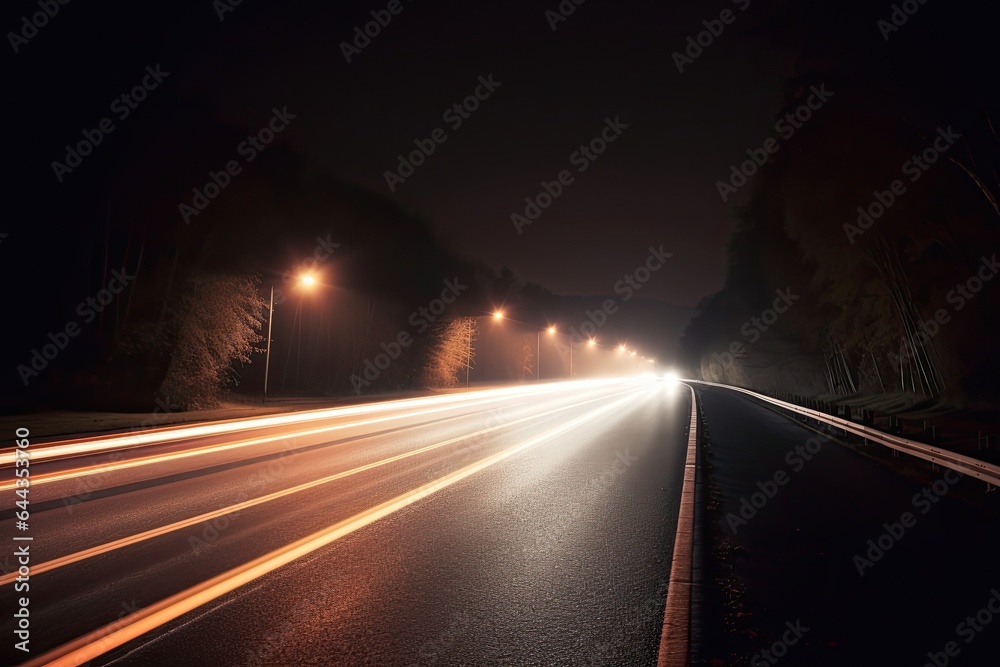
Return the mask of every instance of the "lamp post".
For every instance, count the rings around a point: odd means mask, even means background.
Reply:
[[[467,360],[466,369],[467,381],[466,386],[469,387],[471,363],[471,341],[473,330],[473,326],[471,321],[467,327]]]
[[[270,287],[270,297],[268,315],[268,329],[266,349],[264,385],[263,392],[263,400],[266,402],[269,373],[269,363],[271,343],[271,336],[273,320],[274,296],[274,284],[272,280]],[[299,283],[304,286],[311,287],[316,283],[315,277],[311,274],[303,274],[299,276]]]
[[[594,348],[597,344],[597,339],[592,337],[587,339],[586,343],[586,347],[589,348]],[[592,369],[593,365],[591,362],[590,366]]]
[[[540,334],[542,330],[538,330],[536,333],[536,379],[541,380],[540,371]],[[550,334],[556,334],[556,328],[553,324],[544,329]]]
[[[273,319],[274,295],[274,285],[272,281],[270,288],[270,296],[267,339],[266,349],[265,372],[263,394],[263,399],[266,403],[267,395],[267,390],[269,371],[270,345]]]
[[[473,331],[471,323],[467,332],[467,352],[466,375],[466,383],[467,389],[470,385],[471,353],[471,340]],[[504,315],[502,309],[495,309],[492,315],[493,319],[498,321],[503,319]],[[478,319],[479,315],[475,317]]]
[[[573,339],[572,335],[567,335],[567,341],[569,349],[569,376],[571,380],[573,376]],[[554,326],[549,328],[549,332],[555,333],[556,330]]]

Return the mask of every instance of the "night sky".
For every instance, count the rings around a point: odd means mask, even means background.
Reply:
[[[424,217],[461,252],[566,295],[606,293],[623,274],[642,262],[650,244],[674,253],[670,271],[649,284],[645,296],[688,307],[721,285],[731,215],[713,186],[729,164],[770,129],[786,67],[754,34],[753,6],[726,28],[726,33],[680,75],[670,55],[723,8],[585,3],[552,30],[543,4],[513,2],[474,7],[465,3],[403,3],[401,12],[348,63],[340,47],[380,4],[317,9],[316,3],[244,3],[218,17],[210,1],[178,8],[172,4],[87,7],[69,4],[11,59],[22,90],[30,90],[33,152],[23,174],[43,198],[98,197],[98,192],[67,192],[94,171],[128,169],[107,156],[120,146],[104,146],[58,188],[49,165],[64,144],[108,112],[108,101],[140,79],[146,64],[160,63],[169,76],[108,138],[108,144],[123,144],[153,112],[197,99],[223,123],[250,128],[262,126],[273,107],[286,107],[298,117],[281,138],[308,159],[365,188],[394,197],[405,208]],[[439,126],[449,137],[411,178],[390,193],[383,174]],[[531,226],[518,235],[510,219],[564,169],[573,169],[577,179]],[[570,155],[599,134],[607,117],[619,117],[629,129],[582,174],[570,162]],[[454,131],[441,114],[476,90],[478,76],[491,76],[502,85]]]
[[[8,311],[18,313],[18,326],[8,334],[22,348],[65,320],[65,311],[107,277],[94,274],[124,191],[155,166],[177,178],[143,204],[181,224],[175,192],[188,192],[225,164],[222,154],[242,161],[235,138],[265,127],[276,108],[295,116],[267,150],[284,152],[306,167],[327,171],[422,218],[452,251],[565,296],[610,294],[618,280],[644,262],[651,246],[673,254],[666,267],[645,284],[640,296],[689,311],[723,286],[736,206],[749,194],[749,186],[723,202],[716,184],[775,132],[797,73],[805,66],[822,71],[825,58],[836,59],[837,70],[884,81],[922,81],[946,97],[949,81],[969,82],[978,74],[935,71],[934,49],[974,50],[977,44],[954,30],[984,30],[982,18],[931,1],[886,39],[877,21],[893,12],[890,4],[727,0],[713,3],[583,2],[434,3],[402,0],[387,14],[388,3],[204,2],[65,4],[27,41],[7,35],[12,188],[15,209],[0,247],[11,292]],[[81,165],[58,181],[51,164],[106,116],[116,127]],[[390,190],[384,175],[439,127],[447,137],[414,173]],[[566,169],[574,180],[520,235],[511,219]],[[168,75],[123,119],[112,102],[157,66]],[[582,172],[573,153],[599,135],[609,118],[628,127]],[[500,83],[459,126],[443,113],[475,92],[481,76]],[[196,115],[230,131],[209,151],[206,140],[177,140]],[[678,71],[678,56],[707,25],[723,31]],[[34,2],[18,2],[5,6],[4,30],[22,32],[22,16],[40,11]],[[373,21],[372,11],[391,19],[361,49],[349,48],[357,28]],[[922,62],[912,60],[913,43],[933,44]],[[781,148],[796,151],[793,136]]]

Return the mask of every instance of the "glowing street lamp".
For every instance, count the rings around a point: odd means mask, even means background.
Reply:
[[[472,331],[470,330],[467,337],[467,352],[466,375],[466,387],[470,386],[471,354]],[[492,318],[496,321],[501,321],[504,317],[502,309],[496,308],[492,314]],[[486,315],[479,315],[472,317],[478,323],[479,318]]]
[[[573,376],[573,345],[572,336],[568,336],[569,358],[569,376],[571,380]],[[553,334],[557,333],[557,329],[554,325],[549,327],[549,332]]]
[[[269,364],[271,341],[271,336],[273,319],[274,297],[274,284],[272,280],[270,288],[270,303],[268,313],[268,328],[265,365],[265,372],[263,394],[264,399],[266,402],[269,371]],[[310,273],[306,273],[299,276],[298,283],[304,287],[311,288],[317,283],[314,275]]]
[[[536,331],[536,379],[540,381],[540,336],[541,330]],[[553,324],[546,328],[547,333],[552,334],[556,334],[556,328]],[[572,369],[572,360],[570,363]]]

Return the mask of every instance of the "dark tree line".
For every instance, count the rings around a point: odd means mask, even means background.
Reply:
[[[812,86],[826,85],[835,95],[754,177],[751,196],[736,210],[737,227],[731,242],[725,288],[702,303],[682,342],[690,369],[707,378],[763,389],[812,395],[905,392],[919,399],[940,397],[959,404],[996,401],[1000,354],[994,345],[1000,284],[991,260],[1000,250],[998,103],[996,90],[981,77],[996,55],[985,26],[996,10],[964,2],[945,6],[923,5],[918,14],[887,41],[874,26],[884,7],[823,9],[818,4],[788,5],[783,28],[770,33],[777,44],[798,54],[796,73],[787,83],[784,113],[802,104]],[[764,332],[751,324],[753,343],[741,328],[770,308],[775,290],[787,288],[801,297]]]

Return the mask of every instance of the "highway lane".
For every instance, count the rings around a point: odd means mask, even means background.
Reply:
[[[991,623],[981,623],[994,613],[981,613],[1000,586],[998,556],[1000,523],[994,513],[958,498],[959,491],[981,499],[985,485],[973,479],[959,480],[950,470],[902,473],[907,457],[889,461],[872,459],[818,435],[802,425],[737,392],[711,387],[697,389],[708,432],[709,481],[716,509],[710,513],[715,549],[711,555],[710,602],[705,614],[718,620],[702,625],[710,634],[697,652],[706,664],[839,666],[846,665],[980,666],[995,663],[1000,645],[1000,615]],[[800,623],[799,634],[787,629]],[[1000,612],[1000,597],[992,605]],[[951,654],[943,653],[953,641]]]
[[[32,476],[34,488],[66,479],[79,480],[83,469],[89,466],[103,477],[96,481],[89,479],[87,486],[94,489],[122,484],[121,471],[138,468],[148,477],[153,464],[165,461],[173,468],[179,458],[196,458],[193,464],[204,468],[211,462],[245,461],[249,447],[260,456],[297,446],[288,442],[289,438],[323,444],[334,438],[341,441],[354,436],[367,436],[378,430],[388,431],[426,423],[431,415],[444,419],[461,415],[463,409],[489,403],[496,409],[560,391],[560,385],[547,383],[523,387],[450,394],[247,419],[150,429],[137,429],[133,432],[32,445],[32,461],[46,463],[46,473]],[[14,457],[12,447],[0,452],[0,467],[12,466]],[[599,381],[578,381],[572,386],[583,389],[604,384]],[[0,492],[13,488],[12,480],[0,480]],[[105,479],[104,473],[114,473]]]
[[[32,517],[32,664],[228,665],[347,664],[655,664],[671,552],[689,409],[689,395],[657,381],[572,382],[498,394],[471,392],[453,400],[232,432],[148,444],[110,462],[108,450],[35,466],[32,476],[59,473],[31,491],[40,491]],[[79,494],[79,475],[100,479],[90,492]],[[7,642],[0,655],[5,665],[21,661]],[[10,577],[3,584],[3,604],[13,607]],[[239,441],[241,446],[186,455]],[[11,535],[13,518],[5,516],[0,524]]]

